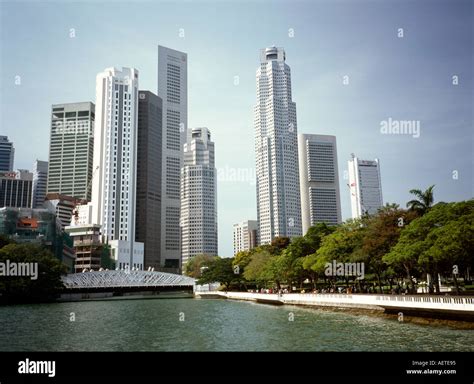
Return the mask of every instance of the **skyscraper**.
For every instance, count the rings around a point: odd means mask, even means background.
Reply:
[[[336,137],[328,135],[304,134],[298,134],[299,169],[303,235],[305,234],[311,226],[317,223],[325,223],[329,225],[335,225],[341,222],[341,212],[338,170]]]
[[[120,269],[129,268],[143,269],[143,243],[135,242],[136,194],[137,127],[138,111],[138,70],[131,68],[124,68],[120,70],[113,68],[108,68],[96,76],[96,97],[97,117],[94,134],[94,169],[98,169],[92,183],[92,224],[102,224],[102,236],[111,245],[112,255]]]
[[[32,184],[33,174],[26,170],[19,170],[12,172],[0,172],[0,207],[30,208],[31,208]]]
[[[47,193],[57,193],[77,198],[90,200],[91,194],[89,186],[92,178],[93,150],[94,140],[93,136],[95,115],[95,105],[91,102],[78,102],[80,103],[58,104],[52,106],[51,131],[50,139],[48,173]]]
[[[211,132],[206,128],[196,128],[188,130],[188,139],[184,147],[184,163],[181,173],[181,222],[182,244],[182,261],[183,267],[189,259],[199,254],[217,255],[218,250],[217,229],[217,215],[216,176],[214,144],[211,140]]]
[[[261,50],[260,59],[261,63],[256,73],[257,87],[257,103],[255,107],[255,118],[254,122],[256,142],[257,205],[259,228],[259,244],[270,243],[274,237],[281,236],[293,237],[302,235],[298,161],[296,105],[292,100],[291,87],[291,73],[290,68],[285,62],[286,58],[284,49],[273,47]]]
[[[152,267],[157,269],[161,267],[161,187],[162,135],[162,99],[148,91],[139,91],[138,118],[137,157],[137,183],[136,216],[136,241],[144,243],[144,268]]]
[[[13,170],[14,164],[14,150],[13,143],[9,141],[7,136],[0,136],[0,171],[5,172],[9,172]]]
[[[46,161],[36,160],[33,166],[33,175],[32,198],[32,208],[38,208],[42,206],[45,200],[46,194],[47,185],[48,169],[48,162]]]
[[[383,205],[381,181],[379,160],[362,160],[352,155],[352,159],[348,161],[349,179],[349,184],[351,196],[351,200],[352,218],[358,218],[365,214],[375,214]]]
[[[158,96],[163,100],[162,173],[162,206],[161,213],[162,217],[161,232],[161,262],[168,268],[179,269],[181,256],[180,243],[180,173],[183,162],[183,146],[186,141],[187,119],[187,54],[158,45]]]
[[[248,251],[257,246],[257,240],[258,222],[255,220],[248,220],[233,225],[233,243],[234,255],[241,251]]]

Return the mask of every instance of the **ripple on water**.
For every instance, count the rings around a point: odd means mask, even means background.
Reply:
[[[248,302],[217,300],[168,299],[164,300],[125,300],[14,306],[0,307],[0,351],[46,351],[50,350],[69,351],[218,351],[444,351],[474,351],[474,330],[458,330],[445,327],[404,323],[389,318],[292,306],[273,306]],[[72,312],[75,316],[75,321],[70,321]]]

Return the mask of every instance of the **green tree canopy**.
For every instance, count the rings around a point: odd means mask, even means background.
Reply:
[[[272,271],[269,264],[272,258],[274,258],[268,250],[263,249],[253,254],[251,260],[244,270],[243,275],[246,280],[250,281],[254,281],[260,283],[268,281],[273,278]]]
[[[233,262],[233,258],[225,258],[215,257],[214,259],[205,263],[206,269],[204,269],[197,283],[201,285],[219,282],[227,289],[234,283],[240,283],[240,274],[234,273]]]
[[[22,301],[28,302],[48,299],[62,288],[61,274],[66,273],[66,268],[59,260],[55,258],[51,252],[39,245],[33,244],[17,244],[13,243],[4,246],[0,250],[0,262],[6,264],[8,259],[10,263],[38,263],[38,278],[35,280],[27,276],[4,276],[0,277],[0,293],[2,293],[3,299],[13,302]]]
[[[466,265],[472,257],[472,242],[470,238],[472,232],[474,205],[474,200],[453,203],[438,203],[424,215],[414,220],[402,230],[399,240],[395,246],[382,258],[388,265],[403,266],[409,277],[418,266],[435,278],[435,288],[439,290],[437,279],[438,273],[446,271],[458,262],[461,267]]]
[[[186,263],[185,268],[185,275],[195,278],[199,278],[201,275],[201,268],[206,266],[214,260],[216,259],[216,256],[205,254],[200,254],[193,257]]]

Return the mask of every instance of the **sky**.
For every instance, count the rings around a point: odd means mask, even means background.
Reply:
[[[473,155],[473,2],[468,0],[423,1],[287,1],[130,1],[22,2],[0,1],[0,135],[7,135],[15,147],[15,168],[31,169],[35,159],[48,160],[51,104],[95,100],[95,76],[108,67],[134,67],[140,70],[139,88],[157,93],[157,46],[161,45],[186,52],[188,56],[188,127],[209,127],[216,148],[219,248],[219,256],[232,256],[232,224],[257,218],[256,202],[253,107],[256,102],[256,70],[259,65],[259,50],[272,45],[283,47],[292,73],[292,92],[297,111],[297,129],[299,133],[336,135],[343,220],[350,217],[350,194],[347,185],[347,163],[352,153],[363,159],[379,158],[384,202],[397,203],[403,207],[410,198],[409,189],[435,185],[435,201],[457,201],[472,198],[474,194]],[[413,121],[420,123],[420,136],[381,133],[381,123],[390,119],[394,121]]]

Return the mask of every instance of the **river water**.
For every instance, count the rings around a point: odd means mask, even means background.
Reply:
[[[421,325],[399,322],[394,319],[342,312],[335,312],[291,306],[273,306],[248,302],[198,299],[145,299],[141,300],[120,300],[9,306],[0,307],[0,350],[5,351],[474,351],[474,330],[459,330],[441,326]]]

